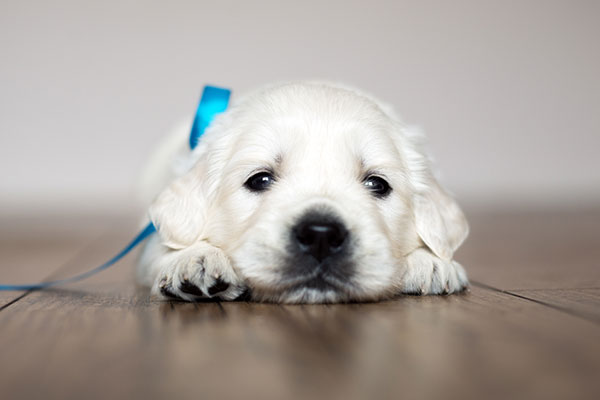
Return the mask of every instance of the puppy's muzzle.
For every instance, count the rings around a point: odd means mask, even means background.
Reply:
[[[290,250],[285,273],[289,286],[295,288],[309,288],[321,290],[345,290],[354,273],[354,265],[352,261],[352,234],[339,217],[333,211],[320,209],[322,210],[310,210],[299,218],[290,230]]]
[[[322,221],[309,218],[302,221],[295,227],[294,231],[296,240],[301,251],[313,257],[319,262],[339,252],[343,249],[348,233],[347,229],[337,220]]]

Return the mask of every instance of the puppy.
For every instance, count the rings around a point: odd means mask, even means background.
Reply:
[[[190,301],[210,298],[233,300],[242,297],[258,301],[293,303],[312,303],[381,300],[400,293],[419,294],[448,294],[466,289],[468,282],[464,269],[451,258],[468,234],[468,225],[458,205],[440,186],[432,174],[430,164],[421,147],[421,135],[403,124],[390,108],[364,93],[340,86],[311,82],[301,82],[271,86],[234,102],[227,111],[217,116],[193,151],[186,148],[189,125],[162,148],[163,154],[152,162],[147,181],[150,193],[160,190],[149,210],[149,216],[159,232],[147,242],[140,258],[138,272],[139,282],[152,286],[155,295]]]

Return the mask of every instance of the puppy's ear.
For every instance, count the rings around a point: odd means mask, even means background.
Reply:
[[[164,245],[174,249],[180,249],[188,246],[197,241],[202,232],[205,225],[207,203],[201,180],[202,170],[197,166],[190,171],[173,182],[159,194],[149,209],[149,215],[159,234]]]
[[[453,198],[449,196],[439,184],[431,171],[431,163],[425,152],[424,136],[418,128],[407,126],[400,126],[400,134],[395,136],[400,151],[404,157],[413,189],[412,202],[417,234],[433,253],[443,259],[450,260],[456,250],[468,236],[469,228],[465,216]]]
[[[417,233],[430,250],[440,258],[448,260],[452,259],[454,251],[458,248],[467,237],[469,230],[468,224],[463,213],[455,201],[444,191],[433,177],[430,177],[427,189],[423,190],[413,196],[413,203]]]

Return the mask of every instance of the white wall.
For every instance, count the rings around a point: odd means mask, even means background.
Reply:
[[[4,213],[56,210],[104,210],[131,207],[139,170],[158,138],[183,116],[193,112],[203,84],[216,83],[242,92],[268,82],[298,78],[322,78],[350,83],[393,103],[408,122],[421,125],[427,133],[445,184],[465,202],[480,206],[504,204],[551,205],[557,203],[582,204],[600,202],[600,26],[599,1],[243,1],[97,1],[1,1],[0,8],[0,207]]]

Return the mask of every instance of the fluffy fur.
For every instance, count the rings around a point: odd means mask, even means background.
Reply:
[[[192,301],[207,297],[232,300],[244,294],[258,301],[305,303],[379,300],[401,293],[424,294],[446,294],[463,290],[468,284],[464,269],[451,258],[468,234],[468,226],[461,210],[436,181],[421,145],[422,135],[402,123],[390,108],[366,94],[342,86],[310,82],[299,82],[268,87],[235,102],[210,125],[194,152],[186,149],[189,126],[183,127],[163,146],[160,155],[153,160],[145,181],[147,196],[157,194],[148,213],[159,232],[146,245],[141,256],[138,274],[140,282],[151,285],[155,294]],[[307,215],[337,219],[348,231],[344,256],[338,259],[319,262],[294,250],[293,228]],[[253,192],[243,185],[255,172],[269,171],[276,181],[264,192]],[[382,198],[373,195],[364,184],[366,176],[382,176],[389,184],[392,192]],[[333,273],[321,273],[326,264]]]

